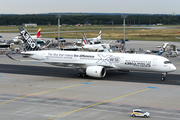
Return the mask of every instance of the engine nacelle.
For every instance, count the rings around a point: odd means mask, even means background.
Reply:
[[[106,69],[104,67],[100,66],[90,66],[86,68],[86,73],[87,75],[92,77],[96,77],[100,78],[105,76],[106,74]]]

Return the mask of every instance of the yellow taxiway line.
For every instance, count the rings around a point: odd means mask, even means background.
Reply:
[[[14,101],[18,99],[25,98],[23,97],[31,96],[44,93],[50,92],[63,89],[69,88],[77,86],[83,85],[85,84],[75,84],[77,85],[73,85],[60,88],[48,90],[46,91],[39,92],[26,95],[16,98],[9,100],[5,102],[1,103],[0,104],[1,105],[5,104],[9,102]]]
[[[50,120],[58,117],[72,113],[85,109],[98,105],[102,104],[103,103],[109,102],[117,99],[125,97],[136,94],[142,92],[146,91],[151,89],[152,88],[148,88],[146,89],[132,93],[118,97],[104,101],[98,103],[88,106],[74,110],[75,111],[71,111],[63,114],[57,115],[57,116],[46,119],[46,120]]]

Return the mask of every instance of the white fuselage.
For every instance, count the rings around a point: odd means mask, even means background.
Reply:
[[[86,40],[96,42],[101,40],[101,39],[97,37],[98,38],[89,38]]]
[[[105,44],[96,44],[88,45],[90,44],[82,46],[83,49],[90,51],[101,51],[105,49],[103,48],[102,45],[106,47],[106,49],[110,49],[110,48],[109,44],[103,43]]]
[[[155,55],[139,54],[118,53],[111,53],[97,52],[93,52],[69,51],[63,51],[53,50],[55,51],[50,50],[46,50],[44,51],[27,51],[26,53],[31,55],[30,57],[43,62],[47,62],[51,64],[59,64],[57,63],[69,65],[67,64],[69,64],[85,69],[89,66],[103,66],[104,68],[116,70],[144,71],[159,72],[165,73],[168,72],[172,72],[176,70],[176,68],[173,64],[172,65],[168,59],[160,56]],[[22,53],[25,54],[25,53],[26,52]]]

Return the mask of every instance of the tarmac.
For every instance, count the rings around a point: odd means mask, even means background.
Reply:
[[[61,119],[66,120],[118,120],[120,119],[125,120],[141,119],[138,117],[134,118],[130,116],[133,109],[142,109],[151,113],[149,120],[180,120],[180,68],[180,56],[168,58],[177,67],[177,71],[168,74],[165,81],[161,81],[161,73],[133,72],[125,73],[117,71],[107,71],[106,77],[100,79],[88,77],[82,78],[77,77],[78,71],[73,69],[53,66],[43,63],[14,61],[10,59],[5,55],[0,55],[0,120],[50,120],[57,120]],[[138,49],[143,47],[144,50],[154,48],[159,44],[164,42],[140,41],[131,41],[126,43],[126,47]],[[12,56],[18,59],[27,59],[29,58],[24,58],[19,54]],[[176,42],[175,44],[179,45],[180,43]]]

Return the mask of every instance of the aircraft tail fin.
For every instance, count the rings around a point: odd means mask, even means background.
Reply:
[[[101,38],[101,31],[100,31],[98,36],[97,39],[100,40]]]
[[[86,37],[85,33],[83,33],[83,45],[87,45],[88,43],[88,41]]]
[[[29,51],[35,51],[40,50],[39,46],[37,46],[37,44],[35,40],[33,39],[32,38],[25,28],[21,27],[19,27],[20,35],[21,33],[21,38],[25,45],[26,50]]]
[[[39,38],[41,37],[40,32],[41,34],[41,29],[40,27],[36,35],[38,39]]]

